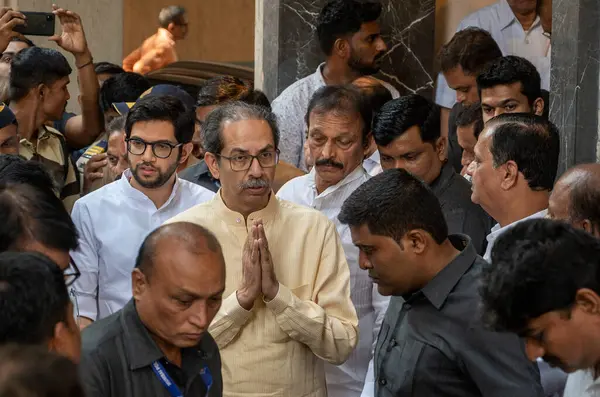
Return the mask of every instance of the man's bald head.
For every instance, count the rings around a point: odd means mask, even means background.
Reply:
[[[564,173],[557,182],[550,197],[549,210],[549,214],[552,218],[566,221],[593,234],[600,236],[600,194],[600,164],[582,164],[571,168]]]
[[[156,259],[159,254],[175,250],[184,250],[195,255],[217,254],[221,257],[221,262],[224,263],[221,246],[216,237],[207,229],[199,225],[187,222],[179,222],[168,224],[160,227],[148,235],[140,248],[135,267],[139,269],[147,278],[151,275]]]

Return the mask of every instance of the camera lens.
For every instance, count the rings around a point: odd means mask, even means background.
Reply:
[[[47,21],[51,21],[52,19],[52,15],[47,15],[46,18]]]

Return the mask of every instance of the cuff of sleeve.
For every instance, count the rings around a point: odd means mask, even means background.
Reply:
[[[266,303],[266,307],[273,311],[275,315],[282,313],[287,307],[291,306],[293,302],[294,296],[290,289],[283,285],[284,284],[279,283],[279,289],[277,294],[274,299]]]
[[[237,296],[237,291],[235,291],[227,298],[222,302],[221,310],[225,316],[229,317],[233,323],[243,325],[249,319],[252,314],[252,312],[244,309],[239,303]]]
[[[90,319],[93,321],[97,321],[97,308],[96,299],[93,297],[89,297],[81,295],[75,293],[76,305],[76,315],[79,317],[85,317]]]

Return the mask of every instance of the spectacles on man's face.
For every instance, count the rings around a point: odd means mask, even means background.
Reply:
[[[70,258],[70,260],[69,267],[65,270],[63,274],[64,276],[66,286],[68,287],[74,284],[75,281],[79,278],[81,274],[79,269],[73,259],[74,258]]]
[[[246,171],[251,168],[253,162],[256,158],[262,168],[272,168],[278,163],[280,150],[275,150],[273,151],[265,151],[260,153],[256,156],[248,154],[242,154],[229,157],[222,155],[216,155],[219,157],[229,160],[230,164],[232,170],[237,172],[240,171]]]
[[[158,158],[165,159],[169,157],[174,149],[183,145],[181,143],[177,144],[173,144],[167,141],[147,142],[139,138],[130,138],[126,139],[128,152],[134,155],[143,155],[146,150],[148,145],[150,145],[152,149],[152,153]]]

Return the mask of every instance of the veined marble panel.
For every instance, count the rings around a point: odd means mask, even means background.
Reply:
[[[417,92],[431,98],[433,92],[434,78],[433,74],[434,56],[435,0],[382,0],[383,10],[381,19],[382,33],[389,49],[378,77],[389,82],[398,88],[401,94]],[[279,4],[278,21],[279,42],[277,54],[269,54],[278,58],[277,72],[270,75],[277,80],[276,89],[273,97],[277,95],[292,83],[314,72],[319,64],[324,60],[324,56],[320,50],[316,36],[316,20],[321,9],[327,1],[323,0],[278,0]],[[269,70],[264,70],[265,81],[269,79]],[[267,24],[274,22],[266,19],[262,23]]]

